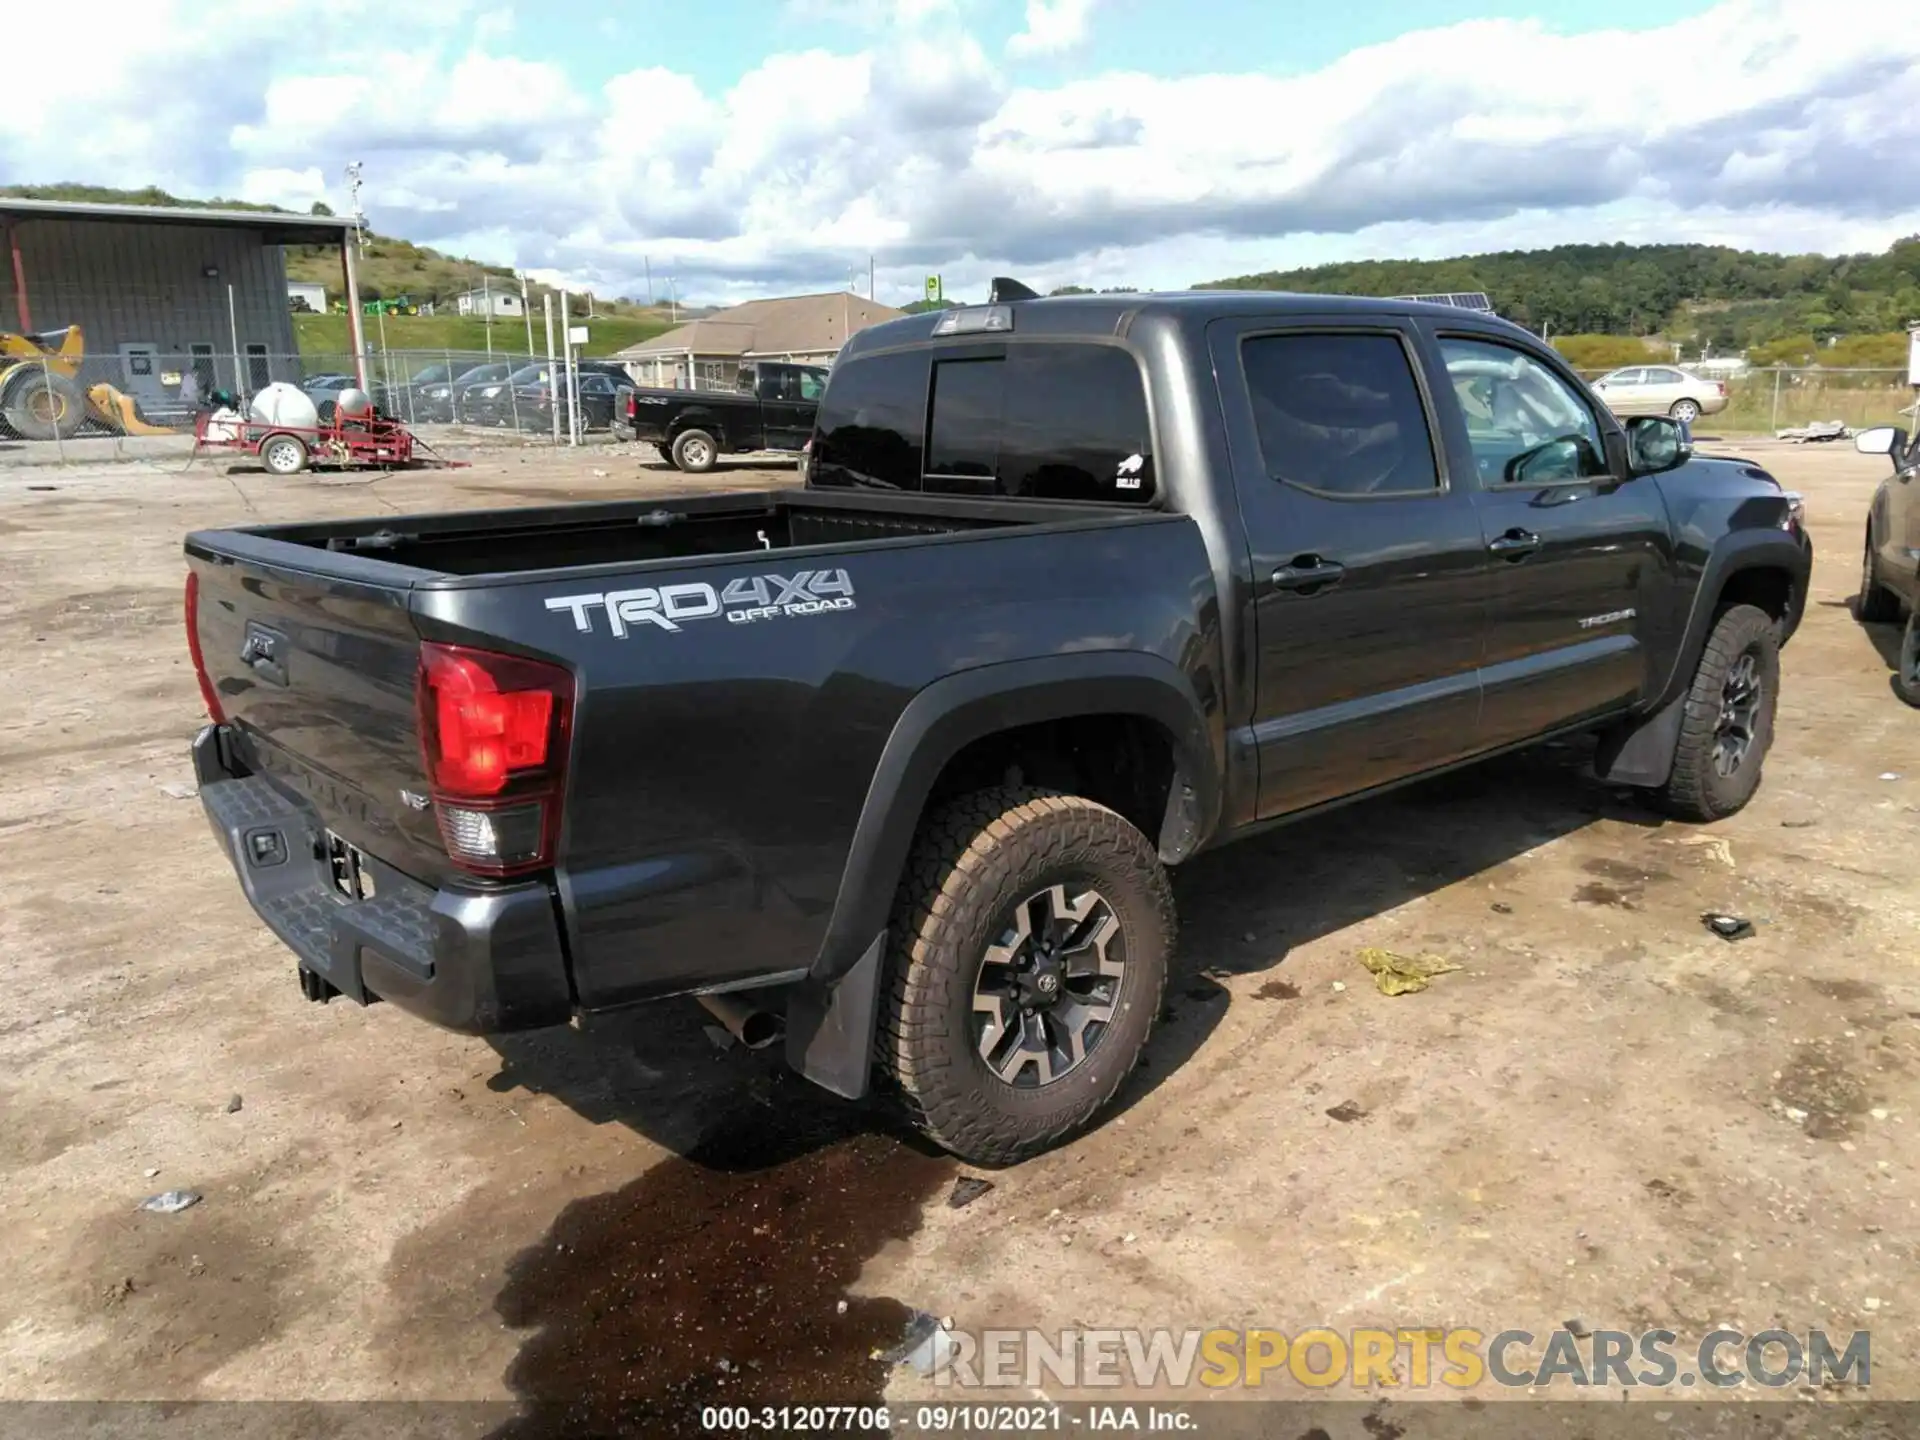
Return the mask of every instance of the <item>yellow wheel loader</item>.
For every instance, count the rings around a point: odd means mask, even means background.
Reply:
[[[133,399],[104,381],[82,391],[77,378],[86,353],[82,331],[78,325],[56,331],[28,334],[0,331],[0,420],[17,435],[28,440],[72,439],[89,418],[118,433],[137,435],[173,434],[175,430],[146,422]]]

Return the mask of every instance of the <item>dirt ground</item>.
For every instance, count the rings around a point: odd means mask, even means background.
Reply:
[[[674,1002],[591,1028],[485,1041],[441,1034],[395,1010],[303,1001],[290,957],[246,906],[192,796],[187,744],[203,717],[180,630],[181,534],[205,526],[690,489],[626,449],[491,448],[466,470],[342,482],[132,464],[0,471],[0,1399],[204,1398],[826,1400],[920,1395],[924,1382],[871,1360],[913,1306],[968,1327],[1461,1325],[1549,1333],[1574,1317],[1589,1327],[1873,1330],[1875,1398],[1920,1398],[1916,1130],[1920,1123],[1919,717],[1889,691],[1889,633],[1865,632],[1849,614],[1865,507],[1884,460],[1759,442],[1745,447],[1805,494],[1820,556],[1804,628],[1786,652],[1777,739],[1758,801],[1711,832],[1669,823],[1585,777],[1578,745],[1513,757],[1202,858],[1178,873],[1185,966],[1123,1112],[1073,1146],[1008,1172],[965,1209],[945,1203],[960,1167],[783,1073],[771,1057],[715,1049],[693,1004]],[[1465,966],[1418,995],[1382,997],[1355,956],[1372,945],[1447,956]],[[1707,909],[1750,916],[1757,935],[1730,945],[1701,927]],[[141,1198],[178,1186],[205,1193],[183,1214],[141,1213]],[[738,469],[714,484],[788,483],[793,472]]]

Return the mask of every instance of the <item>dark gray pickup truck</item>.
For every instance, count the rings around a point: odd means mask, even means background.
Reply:
[[[1091,1122],[1142,1056],[1176,941],[1166,868],[1238,836],[1551,736],[1598,731],[1597,769],[1699,822],[1737,811],[1759,785],[1779,691],[1778,651],[1801,619],[1811,558],[1795,499],[1752,462],[1696,456],[1672,420],[1615,421],[1553,351],[1504,321],[1412,303],[1236,293],[1036,299],[1007,284],[989,305],[907,318],[860,332],[840,356],[821,406],[805,489],[205,531],[186,538],[188,638],[212,721],[193,745],[204,807],[251,903],[292,950],[308,997],[381,1000],[465,1032],[547,1026],[657,997],[693,995],[751,1040],[783,1021],[790,1063],[832,1091],[858,1098],[878,1080],[944,1146],[982,1163],[1032,1154]]]

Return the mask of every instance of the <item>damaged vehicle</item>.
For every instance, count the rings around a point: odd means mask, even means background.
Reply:
[[[1698,456],[1669,416],[1618,421],[1552,350],[1506,321],[1420,302],[1236,292],[1046,298],[1000,280],[987,304],[900,318],[851,337],[819,401],[804,488],[204,530],[185,539],[187,640],[210,718],[192,749],[206,814],[250,904],[289,948],[307,997],[389,1005],[466,1033],[558,1025],[664,997],[693,997],[751,1044],[781,1035],[792,1067],[845,1098],[885,1091],[940,1145],[978,1163],[1009,1163],[1070,1138],[1106,1110],[1148,1046],[1176,946],[1170,867],[1237,838],[1551,737],[1598,732],[1597,771],[1697,823],[1736,813],[1755,793],[1775,727],[1780,655],[1805,607],[1811,552],[1794,500],[1753,462]]]

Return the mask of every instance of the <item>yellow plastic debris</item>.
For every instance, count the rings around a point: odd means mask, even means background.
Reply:
[[[1406,956],[1376,947],[1366,947],[1359,951],[1359,960],[1374,976],[1377,989],[1384,995],[1395,996],[1427,990],[1431,977],[1460,970],[1464,967],[1437,956]]]

